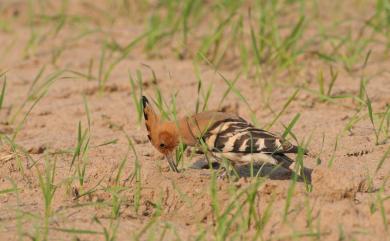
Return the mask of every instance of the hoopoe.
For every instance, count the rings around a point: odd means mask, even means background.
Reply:
[[[154,111],[146,97],[142,95],[143,110],[146,128],[148,132],[148,138],[154,147],[165,156],[173,170],[179,172],[173,160],[174,151],[179,144],[181,142],[189,146],[198,147],[205,145],[210,153],[218,159],[228,159],[233,165],[249,163],[253,161],[258,161],[265,162],[277,165],[280,164],[285,167],[291,169],[292,160],[283,153],[298,153],[298,147],[278,136],[269,132],[255,127],[240,117],[230,113],[208,111],[185,117],[176,121],[163,121]]]

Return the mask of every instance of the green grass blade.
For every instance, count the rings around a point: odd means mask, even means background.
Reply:
[[[390,146],[385,152],[384,154],[378,163],[377,167],[376,168],[375,173],[377,173],[382,167],[384,163],[384,162],[390,154]]]
[[[271,122],[271,123],[266,126],[265,129],[268,130],[272,127],[284,112],[291,103],[295,98],[298,94],[300,90],[301,89],[296,89],[295,91],[289,98],[282,108],[282,109]]]
[[[290,133],[292,129],[295,125],[299,119],[300,117],[300,113],[297,113],[289,124],[285,129],[285,130],[282,135],[283,138],[286,138],[289,133]]]
[[[103,234],[103,232],[91,230],[83,229],[67,228],[49,228],[52,230],[68,233],[75,234]]]
[[[4,79],[1,92],[0,97],[0,111],[3,105],[5,96],[6,89],[6,85],[7,81],[5,76]]]
[[[372,105],[370,98],[369,99],[367,92],[366,95],[366,103],[368,110],[368,115],[374,130],[375,135],[376,139],[376,145],[380,144],[379,143],[379,133],[378,133],[376,128],[375,125],[374,120],[374,116],[373,112]]]

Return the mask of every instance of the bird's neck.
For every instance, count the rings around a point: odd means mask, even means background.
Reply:
[[[167,130],[174,135],[177,139],[185,144],[192,146],[194,146],[197,144],[197,140],[189,127],[187,120],[186,122],[186,117],[176,121],[170,121],[161,123],[160,128],[166,130]]]

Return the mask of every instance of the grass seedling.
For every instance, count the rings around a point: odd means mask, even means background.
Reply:
[[[35,50],[37,46],[39,41],[39,37],[37,31],[36,33],[35,22],[34,24],[35,19],[36,15],[35,17],[34,5],[33,0],[29,0],[28,3],[28,13],[29,19],[30,35],[27,43],[25,47],[24,48],[24,55],[23,53],[24,58],[28,58]]]
[[[287,127],[285,127],[285,129],[282,135],[283,140],[284,139],[288,137],[286,136],[290,135],[288,134],[292,135],[295,140],[297,140],[295,136],[292,132],[292,129],[295,125],[299,119],[300,117],[300,113],[297,113],[291,121]]]
[[[302,177],[306,187],[306,190],[310,192],[312,188],[310,183],[306,176],[306,174],[304,171],[304,165],[303,161],[304,157],[304,151],[308,145],[311,139],[311,135],[306,142],[302,146],[298,144],[298,151],[295,162],[295,169],[291,178],[291,181],[288,189],[283,215],[283,221],[286,222],[289,214],[293,195],[295,190],[296,184],[298,180],[298,175]]]
[[[337,149],[339,145],[340,138],[347,132],[350,134],[353,133],[352,128],[353,130],[353,126],[365,117],[361,115],[361,111],[363,108],[362,106],[361,110],[359,110],[350,118],[349,119],[347,123],[342,130],[337,135],[335,139],[335,143],[333,149],[333,151],[331,157],[328,162],[328,167],[331,167],[333,164],[335,157]],[[357,98],[355,99],[359,101],[359,103],[367,103],[359,98]]]
[[[220,100],[217,108],[219,109],[221,108],[224,101],[231,91],[232,91],[236,92],[236,96],[237,95],[242,99],[240,100],[245,100],[238,90],[237,90],[235,86],[241,74],[242,73],[238,73],[235,78],[231,81],[228,80],[224,78],[225,82],[226,83],[228,87],[223,94],[223,95]]]
[[[356,112],[351,118],[349,118],[347,123],[344,128],[344,130],[348,131],[348,132],[351,136],[353,133],[353,128],[358,122],[362,120],[364,116],[361,113],[361,109],[357,111]]]
[[[170,109],[171,108],[168,104],[166,100],[164,99],[160,89],[157,85],[155,88],[155,90],[156,100],[153,100],[157,108],[158,109],[163,120],[170,120],[171,118],[171,113],[172,113]]]
[[[381,169],[383,165],[385,160],[389,157],[390,153],[390,146],[385,152],[384,154],[378,163],[376,168],[375,170],[375,174],[377,174],[380,169]]]
[[[273,208],[272,210],[275,199],[275,195],[272,195],[271,199],[263,211],[260,215],[260,219],[259,220],[257,225],[256,223],[256,233],[253,240],[258,240],[260,236],[262,240],[263,238],[263,233],[266,226],[269,222],[272,216]]]
[[[197,96],[195,108],[195,113],[203,112],[203,111],[207,110],[208,103],[211,93],[212,93],[213,85],[210,84],[206,91],[203,87],[203,81],[200,72],[199,67],[195,62],[194,67],[195,71],[195,75],[197,79]],[[203,100],[201,102],[200,96],[202,99]],[[202,107],[200,107],[201,103],[202,102]]]
[[[56,65],[58,59],[60,58],[64,51],[79,41],[86,36],[101,32],[100,30],[96,29],[91,30],[87,29],[88,30],[83,30],[82,32],[75,36],[70,37],[63,40],[59,46],[53,47],[51,51],[52,53],[51,64]],[[76,71],[71,71],[70,69],[70,72],[72,72],[83,77],[93,76],[90,73],[87,75],[80,73]]]
[[[377,114],[374,113],[373,110],[371,101],[366,92],[366,102],[368,113],[369,118],[373,127],[374,132],[375,136],[375,144],[378,145],[386,143],[387,140],[389,136],[388,130],[389,128],[390,110],[390,106],[388,106],[386,110],[383,114],[383,116],[378,127],[376,127],[375,122],[375,118]],[[383,140],[380,139],[382,131],[385,130],[385,136]],[[384,128],[385,126],[385,122],[386,124],[386,128]]]
[[[0,94],[0,110],[2,109],[4,101],[6,90],[6,86],[7,80],[6,82],[6,77],[4,76],[2,88]]]
[[[87,118],[87,127],[84,131],[80,120],[78,124],[77,139],[76,145],[73,152],[73,156],[71,162],[69,171],[76,162],[75,175],[77,172],[77,177],[81,189],[79,193],[84,192],[82,189],[85,181],[86,171],[88,164],[88,157],[89,147],[91,132],[91,116],[88,105],[87,100],[85,96],[83,96],[84,106]],[[110,144],[116,143],[116,141],[114,140],[95,146],[98,147]]]
[[[133,240],[140,241],[140,240],[144,240],[145,239],[141,239],[144,234],[156,224],[157,220],[156,218],[153,218],[149,220],[142,228],[139,232],[134,235]]]
[[[380,121],[377,132],[378,132],[378,137],[382,132],[384,136],[382,141],[379,141],[380,144],[382,144],[386,143],[389,138],[390,118],[390,105],[388,105],[386,110],[382,113],[378,114],[379,119],[382,114],[382,119],[381,117]]]
[[[279,48],[275,51],[280,55],[280,60],[279,60],[282,66],[287,66],[293,64],[295,59],[299,54],[300,51],[295,50],[296,45],[298,41],[304,33],[304,29],[305,17],[301,16],[296,24],[290,33],[284,40],[282,43],[282,45],[278,47]]]
[[[175,151],[175,161],[174,165],[177,167],[181,164],[183,164],[185,150],[187,147],[188,146],[183,143],[181,141]],[[172,111],[171,112],[174,120],[177,126],[178,126],[178,121],[176,105],[176,96],[174,95],[172,95],[171,100]],[[175,170],[175,167],[171,167],[171,170]]]
[[[104,82],[103,77],[104,71],[104,67],[106,55],[106,45],[103,44],[101,48],[100,56],[99,60],[98,75],[98,82],[99,90],[102,91],[103,91],[104,85],[103,86]]]
[[[320,100],[322,101],[326,101],[327,99],[332,98],[331,94],[335,81],[337,80],[338,74],[337,72],[334,72],[333,67],[330,67],[330,76],[331,78],[328,87],[327,91],[325,93],[324,81],[325,83],[324,75],[322,71],[319,72],[319,76],[317,78],[318,83],[319,87]]]
[[[12,137],[12,142],[14,142],[18,133],[20,132],[24,125],[27,119],[27,118],[33,109],[38,103],[46,94],[46,92],[44,92],[36,99],[35,99],[33,103],[27,111],[24,116],[22,120],[19,122],[14,130]]]
[[[135,180],[135,184],[132,190],[133,190],[134,194],[133,196],[135,213],[139,214],[138,213],[140,207],[141,199],[142,184],[141,173],[141,167],[140,163],[139,158],[134,145],[130,137],[125,133],[126,138],[127,138],[129,149],[133,152],[135,160],[134,168],[134,172],[127,178],[125,179],[130,181],[130,183],[134,180]]]
[[[333,149],[333,151],[331,157],[328,162],[328,168],[332,167],[333,163],[335,159],[336,152],[339,145],[340,138],[341,138],[343,133],[342,132],[338,134],[335,139],[335,143]]]
[[[14,123],[16,119],[16,118],[27,104],[29,101],[33,101],[32,105],[30,107],[26,113],[24,115],[23,119],[18,123],[16,128],[15,128],[12,139],[15,140],[16,136],[18,133],[22,128],[28,116],[32,110],[35,106],[47,93],[50,87],[54,82],[60,78],[65,71],[61,70],[57,71],[52,74],[48,75],[42,84],[37,87],[34,86],[36,86],[38,81],[42,75],[44,71],[44,67],[43,66],[35,78],[28,92],[28,96],[27,97],[22,103],[20,106],[10,118],[10,123]]]
[[[116,234],[119,226],[119,222],[110,222],[108,228],[96,217],[93,218],[94,222],[98,223],[101,227],[104,230],[100,233],[102,233],[105,241],[115,241],[116,239]]]
[[[117,173],[115,177],[113,185],[107,188],[110,193],[112,198],[111,203],[111,218],[113,219],[117,219],[120,217],[120,213],[123,200],[120,194],[120,193],[128,188],[125,187],[120,185],[120,180],[123,173],[123,170],[126,163],[127,162],[128,154],[130,150],[130,144],[128,148],[128,150],[125,156],[121,161],[119,165]]]
[[[292,102],[298,94],[300,90],[301,89],[296,89],[294,93],[291,95],[287,101],[283,106],[281,110],[268,125],[266,125],[265,129],[268,130],[273,126],[280,117],[285,111],[287,108]]]
[[[105,233],[97,231],[93,230],[84,229],[68,228],[50,228],[50,230],[57,231],[70,234],[77,235],[102,235]]]
[[[182,52],[182,56],[184,56],[186,52],[186,50],[188,46],[188,42],[189,24],[189,19],[194,6],[197,1],[193,0],[186,0],[185,3],[184,9],[182,17],[183,37],[183,43],[185,47],[184,51]]]
[[[329,73],[330,79],[331,80],[327,81],[322,70],[319,71],[316,79],[318,84],[318,90],[315,90],[304,87],[304,91],[305,90],[315,95],[320,102],[327,102],[334,103],[338,105],[343,105],[343,103],[337,102],[337,100],[342,99],[348,99],[348,98],[359,101],[360,103],[360,99],[355,96],[351,94],[344,94],[336,95],[332,94],[332,91],[335,83],[338,77],[338,72],[334,70],[334,69],[331,65],[329,68]],[[326,87],[326,82],[328,82],[327,86]]]
[[[85,153],[85,152],[88,148],[89,140],[89,134],[88,129],[83,130],[81,122],[79,122],[78,125],[77,138],[77,142],[74,150],[73,155],[70,166],[70,171],[73,166],[76,160],[78,160],[78,161],[84,157]]]
[[[92,74],[93,67],[94,63],[94,59],[92,57],[89,62],[87,76],[87,80],[90,81],[94,79],[93,75]]]
[[[15,205],[15,213],[16,229],[19,241],[20,240],[24,239],[25,234],[23,222],[24,214],[20,207],[22,206],[20,198],[20,191],[22,191],[22,188],[19,188],[16,183],[12,178],[6,177],[5,176],[5,180],[9,181],[12,187],[1,190],[0,191],[0,198],[2,195],[6,195],[13,194],[11,195],[15,197],[17,203],[13,203],[12,206]],[[6,208],[6,206],[3,207]]]
[[[384,198],[382,196],[385,191],[385,184],[387,181],[389,177],[390,176],[387,176],[384,181],[382,185],[376,193],[375,198],[376,198],[375,202],[371,203],[370,209],[371,213],[372,214],[379,210],[384,228],[386,231],[387,233],[388,229],[388,221],[385,208],[384,201],[390,197]]]
[[[211,63],[215,63],[216,58],[220,47],[220,45],[224,36],[224,33],[227,27],[232,20],[233,18],[236,14],[235,12],[231,12],[227,18],[220,22],[220,24],[216,27],[214,32],[209,36],[205,37],[203,41],[201,45],[201,46],[197,52],[201,54],[201,55],[204,55],[199,57],[205,58],[204,57],[204,56],[208,56],[210,60]],[[213,51],[211,52],[211,47],[214,47]]]
[[[54,184],[55,175],[56,169],[56,162],[52,163],[46,158],[45,159],[45,167],[43,175],[41,172],[37,167],[37,173],[39,181],[39,185],[44,199],[44,228],[43,230],[45,239],[47,238],[49,230],[49,219],[52,215],[53,213],[52,208],[52,204],[54,197],[54,195],[58,187],[58,186]]]
[[[83,131],[83,129],[80,120],[79,122],[77,130],[77,141],[76,146],[74,150],[72,160],[70,164],[69,170],[71,170],[76,160],[79,165],[80,160],[82,160],[86,157],[88,149],[90,139],[91,123],[91,115],[89,111],[87,100],[84,95],[83,99],[84,101],[84,107],[87,118],[88,128]],[[83,161],[83,167],[82,169],[78,168],[80,167],[78,164],[77,173],[78,171],[80,185],[83,186],[86,163]]]
[[[28,96],[22,103],[19,107],[14,113],[11,117],[9,122],[12,123],[14,122],[16,118],[23,109],[28,102],[30,100],[34,99],[34,96],[38,95],[34,92],[38,92],[39,90],[39,88],[35,88],[36,85],[39,80],[42,76],[45,70],[45,66],[43,66],[39,71],[37,75],[35,76],[29,89],[27,95]],[[34,91],[35,90],[37,91]]]
[[[136,108],[137,116],[137,122],[139,126],[141,122],[143,117],[143,105],[141,100],[142,92],[142,75],[140,71],[138,69],[136,75],[136,80],[134,79],[129,70],[129,79],[131,87],[131,94],[133,103]]]
[[[251,226],[252,222],[252,220],[254,220],[256,227],[261,227],[260,225],[260,221],[257,213],[256,200],[256,199],[258,196],[258,189],[260,185],[262,182],[257,179],[255,183],[251,185],[247,191],[246,196],[246,203],[248,206],[248,211],[247,220],[246,224],[248,228]]]
[[[366,93],[366,102],[368,111],[368,115],[373,127],[376,138],[376,143],[378,146],[379,134],[377,132],[376,127],[375,129],[374,117],[372,107],[371,101]]]
[[[358,108],[364,106],[366,106],[366,100],[365,102],[366,92],[366,86],[368,85],[369,79],[365,78],[367,77],[362,76],[360,79],[359,86],[359,90],[358,94],[355,98],[354,100],[358,102]]]
[[[303,35],[305,27],[305,16],[302,14],[294,26],[292,27],[290,33],[284,37],[281,33],[283,28],[278,23],[278,4],[275,2],[257,2],[256,4],[255,13],[259,13],[256,20],[257,20],[258,26],[254,26],[251,22],[251,12],[250,15],[249,23],[252,49],[254,50],[255,64],[260,65],[269,60],[277,66],[284,67],[289,66],[295,61],[296,57],[300,54],[301,50],[297,48],[297,44]]]
[[[254,53],[256,64],[259,65],[263,63],[263,60],[262,60],[258,44],[258,42],[253,25],[251,19],[251,10],[249,13],[249,19],[250,25],[249,23],[250,28],[251,42]],[[262,41],[260,43],[261,46],[264,46],[264,43],[263,38]],[[264,18],[261,19],[264,20]],[[263,23],[263,22],[264,21],[260,22]]]
[[[11,148],[11,151],[16,160],[16,164],[17,168],[21,173],[23,176],[24,174],[24,168],[23,161],[21,157],[22,152],[28,159],[28,160],[32,160],[32,159],[26,150],[24,150],[24,148],[16,144],[14,140],[10,138],[6,135],[2,135],[0,134],[1,139],[5,141]],[[29,165],[28,168],[30,168]]]
[[[389,15],[390,17],[389,8],[389,4],[390,4],[388,0],[377,0],[376,3],[375,12],[373,16],[367,21],[367,25],[373,29],[375,31],[382,34],[387,40],[386,44],[387,50],[390,48],[390,33],[389,28],[390,24]]]
[[[264,179],[260,178],[255,179],[253,183],[245,187],[238,190],[233,188],[231,197],[227,203],[221,207],[218,200],[218,191],[216,179],[216,175],[214,173],[210,184],[211,190],[211,202],[214,221],[214,234],[216,240],[225,240],[229,235],[234,237],[234,230],[237,235],[241,235],[249,230],[252,225],[250,220],[254,220],[254,225],[258,228],[264,227],[267,224],[260,221],[266,222],[269,217],[270,208],[267,212],[268,214],[262,219],[257,212],[255,203],[258,195],[257,192],[259,187],[264,183]],[[232,227],[240,227],[237,229]],[[245,209],[249,212],[244,212]]]
[[[58,35],[61,30],[65,25],[68,18],[67,13],[69,2],[69,0],[62,0],[61,3],[61,7],[60,12],[57,17],[56,15],[57,23],[54,29],[54,37]]]
[[[251,112],[252,116],[254,113],[251,107],[246,99],[239,90],[235,87],[235,83],[239,77],[241,75],[239,74],[237,75],[235,79],[236,80],[231,81],[224,76],[220,71],[218,71],[216,66],[208,59],[207,59],[205,55],[200,52],[198,52],[198,54],[207,64],[211,66],[214,70],[224,81],[228,87],[229,88],[225,91],[224,96],[221,100],[220,103],[224,102],[223,101],[230,92],[233,92],[247,107]]]
[[[245,53],[245,47],[241,40],[243,39],[243,17],[244,16],[240,15],[235,22],[232,22],[231,31],[227,30],[228,34],[225,41],[222,42],[218,51],[215,52],[214,62],[217,67],[221,66],[224,63],[228,64],[228,61],[225,60],[228,59],[230,53],[235,50],[235,48],[239,49],[241,57],[240,60],[242,61],[241,66],[242,64],[242,71],[238,71],[241,72],[248,73],[248,61],[244,59]],[[236,44],[239,43],[241,44]]]
[[[99,64],[99,72],[98,76],[99,82],[99,87],[100,91],[103,91],[105,86],[111,75],[116,66],[121,62],[127,58],[133,48],[142,40],[146,37],[148,33],[146,32],[137,37],[124,47],[120,47],[119,49],[120,53],[120,56],[116,58],[109,63],[107,68],[105,70],[105,62],[107,43],[102,48],[101,56]]]
[[[289,186],[287,193],[287,195],[284,207],[283,217],[283,221],[286,222],[287,222],[287,220],[290,210],[292,199],[295,189],[297,181],[297,176],[295,172],[294,172],[292,176],[292,179]]]

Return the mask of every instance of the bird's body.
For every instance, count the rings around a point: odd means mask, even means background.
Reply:
[[[283,153],[298,153],[298,148],[282,138],[267,131],[259,129],[255,127],[240,117],[230,113],[218,112],[204,112],[185,117],[175,122],[163,121],[156,115],[145,96],[143,98],[145,124],[148,131],[148,136],[152,144],[162,153],[169,158],[172,153],[180,142],[182,142],[187,145],[196,147],[205,146],[210,153],[219,158],[225,158],[229,160],[234,164],[243,164],[255,161],[269,162],[275,164],[289,162],[287,166],[290,166],[291,160]]]

